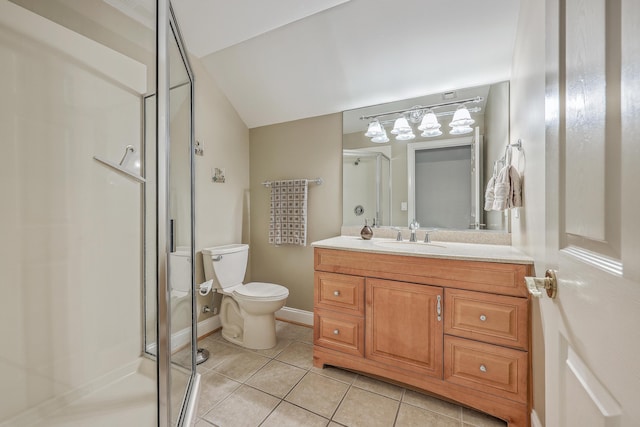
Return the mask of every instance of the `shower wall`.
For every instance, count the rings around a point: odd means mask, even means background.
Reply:
[[[10,3],[0,1],[0,211],[0,295],[0,340],[0,422],[51,399],[61,396],[137,359],[141,349],[141,281],[142,271],[141,184],[110,170],[93,159],[94,155],[118,163],[126,145],[132,144],[139,155],[141,147],[141,94],[146,91],[146,67],[140,63]],[[136,158],[130,158],[126,165],[136,173]]]

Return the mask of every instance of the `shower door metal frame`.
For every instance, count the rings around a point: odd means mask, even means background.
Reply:
[[[172,244],[169,208],[170,132],[169,124],[170,110],[170,83],[169,36],[174,36],[191,84],[190,89],[190,104],[191,112],[189,146],[191,204],[190,209],[191,234],[190,257],[194,261],[195,200],[194,187],[194,154],[193,150],[194,138],[194,76],[185,50],[182,36],[169,0],[156,0],[156,101],[157,207],[157,270],[157,328],[156,332],[157,348],[156,360],[157,364],[157,404],[158,426],[167,427],[171,426],[171,324],[168,255],[172,250]],[[195,357],[197,336],[196,319],[196,298],[194,290],[195,262],[191,262],[191,303],[192,307],[191,340],[191,374],[177,423],[180,426],[192,424],[196,410],[200,377],[195,368]]]

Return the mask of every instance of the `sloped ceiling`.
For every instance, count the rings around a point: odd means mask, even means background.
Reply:
[[[173,0],[174,8],[189,51],[199,57],[249,128],[316,116],[371,105],[505,80],[509,80],[519,8],[519,0],[367,0],[303,2],[296,0],[243,1],[201,0]],[[297,3],[314,3],[313,7],[300,8]]]

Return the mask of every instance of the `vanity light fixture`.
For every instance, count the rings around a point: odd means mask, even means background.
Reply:
[[[380,126],[382,132],[380,135],[372,137],[371,141],[375,143],[384,143],[389,142],[389,139],[386,132],[385,128],[382,126]]]
[[[456,110],[453,116],[453,118],[449,126],[452,128],[449,133],[453,135],[458,135],[467,134],[473,132],[471,125],[476,122],[471,118],[469,111],[463,103]]]
[[[430,109],[427,110],[422,119],[421,123],[418,127],[419,130],[423,131],[421,136],[426,137],[434,137],[442,135],[442,131],[439,130],[441,126],[434,111]]]
[[[387,133],[385,132],[383,127],[377,119],[375,119],[369,123],[367,133],[366,131],[365,136],[372,138],[378,137],[382,135],[384,131],[385,135]]]
[[[401,141],[414,139],[415,135],[411,124],[420,123],[417,127],[423,137],[436,137],[442,135],[441,126],[438,121],[438,117],[454,115],[449,125],[452,129],[448,132],[452,135],[461,135],[473,132],[471,125],[475,122],[471,117],[469,113],[482,111],[480,107],[467,108],[465,104],[482,102],[485,98],[479,97],[441,103],[428,106],[414,106],[405,110],[399,110],[381,113],[373,116],[363,116],[360,120],[370,120],[365,136],[372,138],[372,142],[379,143],[384,143],[389,141],[384,125],[393,124],[392,134],[396,135],[395,139]],[[433,110],[448,106],[457,106],[456,110],[436,112]],[[379,120],[382,116],[401,115],[394,120]]]
[[[395,120],[393,130],[392,128],[391,133],[395,135],[397,140],[409,140],[415,138],[415,133],[414,135],[413,130],[409,124],[406,117],[403,116]]]

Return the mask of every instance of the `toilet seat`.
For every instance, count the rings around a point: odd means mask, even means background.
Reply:
[[[283,286],[275,284],[263,282],[251,282],[244,285],[238,286],[233,288],[232,293],[244,299],[251,300],[271,300],[285,298],[290,294],[287,288]]]

